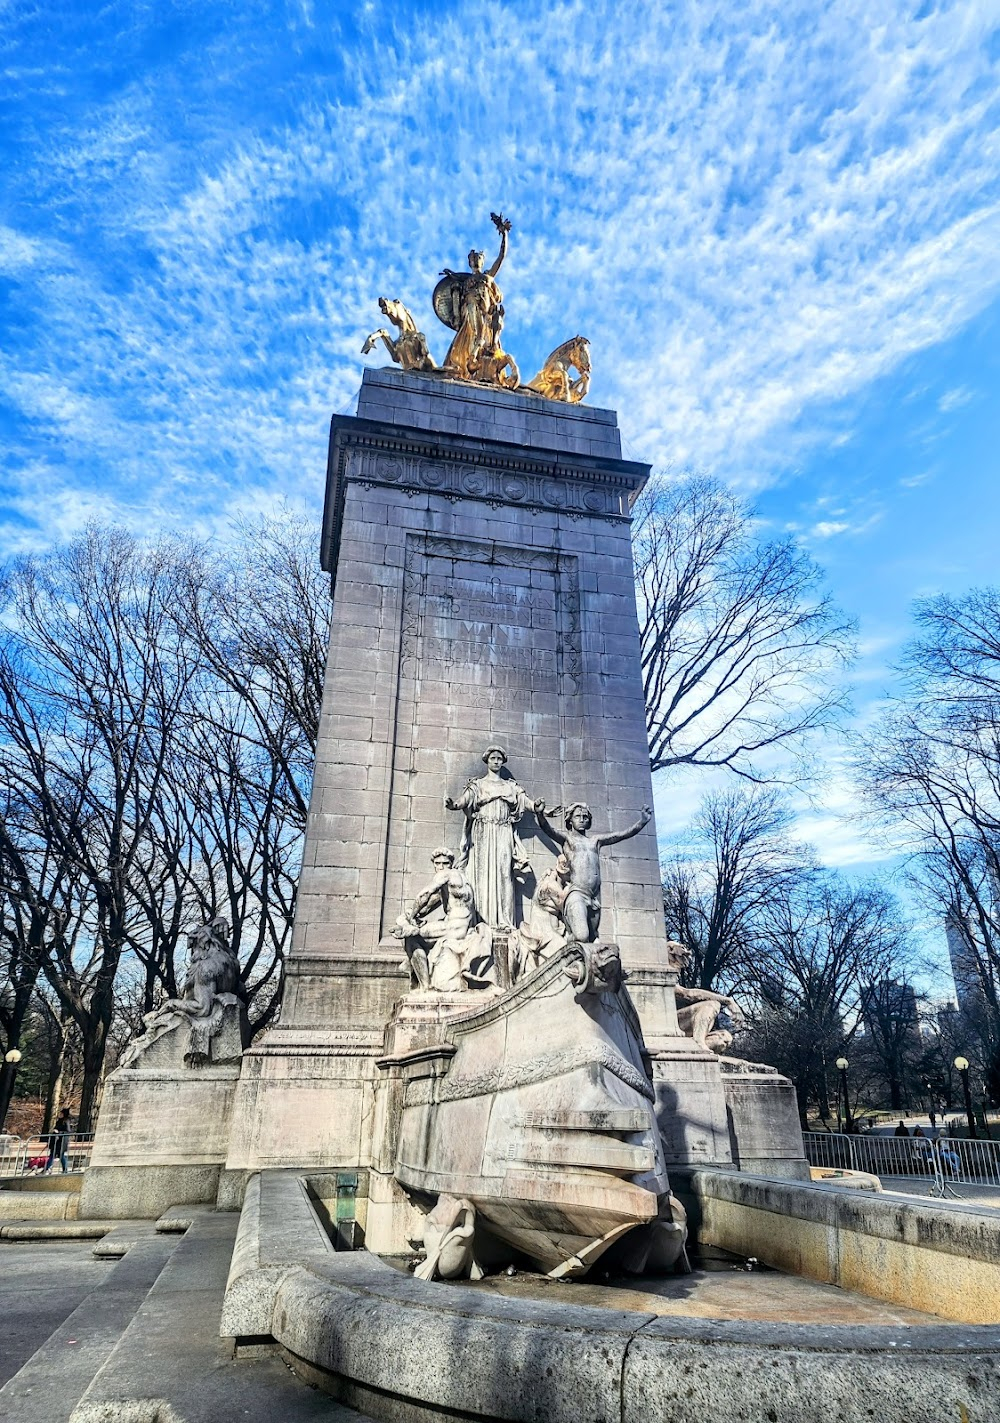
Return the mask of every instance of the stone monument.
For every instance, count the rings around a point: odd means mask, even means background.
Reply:
[[[684,1224],[670,1194],[669,1170],[741,1161],[745,1142],[777,1172],[806,1174],[793,1100],[776,1074],[737,1065],[739,1091],[728,1088],[718,1003],[675,1004],[679,966],[666,940],[647,747],[628,511],[650,468],[623,458],[615,413],[582,404],[590,383],[590,345],[579,335],[561,343],[527,385],[505,344],[503,299],[498,283],[512,224],[491,214],[501,245],[493,263],[473,249],[465,272],[446,268],[433,294],[434,311],[454,336],[440,365],[403,301],[383,296],[379,306],[399,335],[375,330],[363,349],[383,344],[398,369],[365,370],[355,416],[332,419],[321,555],[332,581],[333,617],[303,864],[280,1020],[235,1061],[216,1067],[209,1021],[180,1003],[168,1004],[171,1072],[225,1073],[232,1099],[211,1120],[231,1123],[217,1201],[237,1206],[251,1175],[265,1167],[315,1169],[364,1182],[356,1224],[370,1250],[399,1254],[421,1235],[438,1272],[473,1272],[480,1235],[525,1254],[553,1275],[579,1273],[631,1231],[633,1263],[681,1261]],[[112,1078],[95,1160],[110,1160],[114,1136],[132,1162],[134,1080],[151,1067],[161,1028],[152,1024],[133,1061]]]
[[[218,917],[188,935],[189,961],[181,998],[168,1000],[145,1018],[144,1032],[135,1038],[106,1082],[91,1160],[82,1188],[81,1210],[84,1215],[111,1218],[154,1215],[171,1205],[214,1198],[227,1149],[232,1107],[243,1051],[250,1039],[246,1011],[239,994],[239,963],[229,941],[229,922]]]
[[[281,1020],[244,1056],[222,1198],[238,1202],[247,1174],[269,1165],[369,1169],[366,1231],[372,1248],[389,1248],[413,1228],[409,1204],[396,1179],[386,1092],[387,1025],[410,988],[427,999],[412,1011],[445,1035],[449,994],[518,992],[517,976],[546,966],[567,944],[592,942],[598,931],[617,948],[637,1014],[667,1166],[732,1162],[733,1132],[719,1056],[678,1024],[674,993],[678,973],[667,949],[651,798],[629,530],[629,504],[646,480],[649,467],[623,459],[615,414],[581,404],[590,380],[589,347],[579,336],[561,344],[527,387],[502,341],[504,310],[497,279],[509,242],[510,223],[494,214],[501,250],[491,266],[474,250],[466,273],[446,269],[434,294],[434,311],[456,333],[440,366],[403,302],[384,297],[379,304],[401,335],[374,332],[365,348],[382,340],[400,369],[365,370],[356,415],[332,419],[321,557],[333,580],[333,622],[305,854]],[[787,1170],[803,1171],[801,1140]]]

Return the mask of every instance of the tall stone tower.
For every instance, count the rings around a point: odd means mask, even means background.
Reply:
[[[481,769],[483,749],[499,742],[520,785],[549,805],[588,802],[597,832],[633,822],[651,798],[629,528],[629,503],[646,479],[649,467],[622,459],[615,413],[390,369],[365,371],[356,417],[334,417],[331,430],[322,558],[333,579],[333,624],[303,869],[281,1021],[244,1056],[227,1165],[233,1174],[274,1165],[365,1165],[370,1156],[376,1064],[390,1011],[409,984],[393,922],[430,872],[430,851],[460,839],[462,819],[444,807]],[[662,1092],[668,1158],[707,1162],[731,1160],[718,1060],[678,1031],[664,929],[657,845],[653,825],[605,854],[601,935],[618,943]],[[556,852],[529,814],[520,826],[534,878],[522,886],[526,898]]]

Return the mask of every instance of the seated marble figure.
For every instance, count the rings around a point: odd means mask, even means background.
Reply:
[[[744,1015],[737,1002],[730,996],[711,990],[678,984],[675,988],[678,1024],[682,1032],[693,1039],[698,1045],[721,1055],[726,1053],[734,1041],[734,1030],[738,1030],[744,1021]],[[671,970],[680,976],[691,957],[690,946],[670,939],[667,944]]]
[[[445,846],[433,851],[431,858],[435,873],[431,880],[397,919],[392,935],[402,940],[405,949],[413,987],[419,990],[446,993],[462,992],[474,987],[487,987],[494,983],[491,929],[480,919],[471,885],[463,870],[455,865],[455,854]]]
[[[217,917],[188,935],[189,961],[180,998],[167,999],[159,1008],[145,1016],[145,1031],[132,1041],[119,1066],[125,1067],[166,1065],[169,1061],[181,1059],[188,1068],[238,1060],[248,1038],[245,1009],[240,997],[240,964],[229,940],[230,926],[225,918]]]

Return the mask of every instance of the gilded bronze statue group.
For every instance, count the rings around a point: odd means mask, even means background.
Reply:
[[[496,278],[506,256],[511,222],[500,214],[490,213],[500,239],[499,255],[487,269],[485,252],[473,249],[468,254],[469,271],[444,269],[432,295],[432,306],[440,321],[455,333],[442,366],[437,365],[409,309],[399,299],[378,298],[381,311],[398,333],[395,337],[384,327],[370,333],[361,351],[367,355],[381,340],[393,361],[407,371],[431,373],[444,378],[486,385],[570,403],[582,402],[588,392],[591,366],[588,341],[579,334],[562,343],[550,355],[534,379],[523,384],[516,361],[503,347],[504,305]]]
[[[645,806],[639,819],[622,832],[591,835],[592,814],[582,801],[547,812],[544,799],[532,799],[506,771],[507,754],[496,744],[483,752],[485,774],[470,779],[460,797],[446,797],[446,809],[464,814],[464,828],[458,853],[444,846],[432,852],[433,877],[399,917],[393,932],[405,945],[414,988],[447,993],[478,987],[508,988],[570,944],[590,945],[597,941],[601,915],[600,849],[636,836],[651,819],[651,809]],[[556,860],[543,875],[520,923],[517,918],[515,885],[531,875],[531,866],[518,832],[519,821],[530,811],[542,832],[560,849]],[[554,822],[561,811],[563,825]]]

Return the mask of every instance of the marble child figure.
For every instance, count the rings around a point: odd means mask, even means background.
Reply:
[[[563,948],[567,941],[567,933],[563,918],[563,908],[568,891],[571,869],[568,859],[561,854],[540,881],[526,919],[512,940],[512,976],[517,979],[533,971]]]
[[[472,888],[476,907],[482,920],[492,928],[511,930],[515,924],[514,875],[527,871],[529,862],[517,833],[517,823],[531,806],[528,796],[515,780],[500,774],[507,760],[506,752],[501,746],[490,746],[481,757],[487,768],[486,775],[470,780],[459,799],[445,798],[448,810],[460,810],[465,814],[466,823],[462,847],[455,864],[465,869]]]
[[[562,908],[562,915],[570,940],[582,943],[590,943],[596,941],[601,917],[601,898],[600,851],[603,847],[630,839],[639,833],[652,817],[651,807],[644,807],[639,820],[622,832],[589,836],[593,816],[585,803],[573,803],[564,812],[565,831],[553,825],[546,817],[544,800],[536,800],[533,807],[539,824],[543,831],[559,844],[570,867],[569,881]]]

